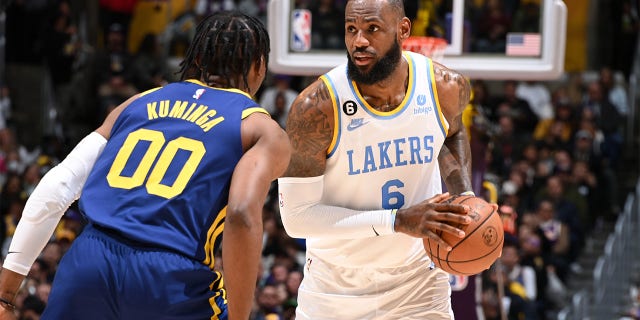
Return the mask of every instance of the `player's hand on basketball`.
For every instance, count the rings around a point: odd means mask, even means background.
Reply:
[[[470,209],[467,205],[447,203],[442,202],[449,197],[449,193],[440,194],[410,207],[403,209],[399,209],[396,214],[395,225],[395,231],[404,233],[414,237],[425,238],[430,238],[445,247],[450,248],[450,244],[446,243],[438,234],[442,232],[446,232],[463,239],[465,235],[464,231],[456,227],[457,226],[470,224],[471,220],[467,215]]]

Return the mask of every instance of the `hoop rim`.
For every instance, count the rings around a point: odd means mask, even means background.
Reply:
[[[436,61],[440,61],[443,59],[445,50],[446,50],[448,44],[446,40],[442,38],[437,37],[425,36],[410,36],[402,42],[402,46],[403,50],[405,50],[420,53]]]
[[[423,43],[427,42],[436,44],[438,46],[442,46],[446,47],[447,46],[447,42],[444,38],[429,36],[409,36],[409,37],[405,39],[403,43],[407,41],[412,42],[412,41],[416,41],[422,43]]]

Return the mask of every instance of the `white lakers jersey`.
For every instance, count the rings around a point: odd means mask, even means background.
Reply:
[[[335,119],[334,137],[327,154],[327,165],[324,177],[323,204],[345,207],[358,210],[390,209],[408,207],[441,192],[442,185],[437,158],[448,129],[448,124],[443,115],[437,99],[433,65],[429,58],[410,52],[404,52],[403,56],[409,64],[409,78],[407,92],[400,106],[389,112],[377,111],[365,101],[354,82],[348,77],[346,64],[337,67],[321,77],[328,88],[333,100]],[[307,239],[307,250],[312,255],[340,266],[355,267],[396,267],[427,259],[421,239],[399,233],[377,237],[373,229],[371,238],[347,240],[343,239]]]

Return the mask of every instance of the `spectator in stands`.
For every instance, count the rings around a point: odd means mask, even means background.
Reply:
[[[248,13],[249,12],[255,12],[251,15],[258,17],[266,26],[267,24],[267,14],[268,0],[239,0],[236,9],[242,12]]]
[[[507,177],[511,169],[511,166],[517,161],[521,154],[521,148],[526,145],[526,138],[515,135],[514,130],[515,130],[512,117],[506,115],[499,116],[497,132],[493,139],[492,160],[492,171],[494,172],[502,178]]]
[[[585,232],[591,231],[599,213],[606,209],[606,206],[604,206],[605,200],[603,196],[604,192],[601,187],[595,174],[591,171],[587,162],[579,160],[574,161],[569,183],[586,201],[588,212],[587,220],[582,222],[585,227]]]
[[[126,48],[125,35],[125,31],[122,25],[118,24],[112,24],[109,28],[105,38],[106,42],[104,50],[97,52],[95,60],[96,62],[95,71],[97,75],[97,82],[98,86],[97,91],[100,102],[100,109],[96,121],[100,124],[107,113],[108,107],[108,100],[113,99],[122,100],[134,95],[139,92],[132,83],[132,79],[131,56]]]
[[[278,291],[277,285],[268,284],[258,289],[257,300],[257,310],[255,310],[251,318],[255,320],[283,320],[282,309],[282,304],[284,300],[282,296]]]
[[[501,202],[511,207],[517,212],[526,212],[531,206],[533,199],[533,191],[532,183],[526,181],[529,180],[527,177],[529,170],[533,176],[535,170],[530,165],[523,161],[518,161],[511,169],[508,178],[504,179],[501,186]]]
[[[539,121],[553,118],[554,112],[551,100],[551,95],[549,89],[544,83],[536,81],[527,81],[518,83],[516,90],[516,96],[527,101],[532,111],[536,114],[538,122]]]
[[[541,241],[540,237],[529,225],[523,226],[519,229],[518,238],[521,251],[520,262],[522,266],[526,266],[531,268],[534,270],[536,278],[536,287],[537,297],[535,301],[537,313],[540,319],[546,319],[545,314],[546,307],[549,303],[547,301],[546,290],[548,281],[546,268],[547,264],[542,256]]]
[[[536,230],[541,240],[541,253],[546,265],[550,265],[554,266],[558,273],[558,275],[562,281],[566,281],[568,276],[569,268],[571,257],[571,245],[570,241],[571,231],[568,225],[557,218],[554,202],[548,199],[542,199],[537,203],[537,207],[535,213],[535,222]]]
[[[581,121],[581,128],[583,129],[578,130],[574,136],[572,148],[572,157],[576,160],[584,161],[589,164],[589,168],[597,174],[601,173],[602,170],[606,163],[604,163],[599,150],[599,147],[603,138],[600,138],[601,141],[597,142],[595,141],[595,136],[598,132],[594,129],[594,125],[589,121]]]
[[[526,291],[520,283],[509,278],[508,273],[501,265],[493,264],[489,270],[483,274],[483,280],[482,287],[484,300],[482,304],[485,311],[486,320],[497,320],[501,319],[518,320],[518,319],[531,320],[537,319],[534,301],[528,299],[526,295]],[[500,296],[499,291],[503,294],[501,302],[496,301]]]
[[[21,319],[26,319],[39,320],[43,312],[46,305],[41,299],[34,295],[28,295],[25,299],[21,308],[20,309]]]
[[[47,264],[50,268],[49,269],[49,273],[51,276],[55,275],[60,261],[62,257],[64,252],[63,252],[62,247],[58,242],[54,241],[49,241],[45,246],[40,256]]]
[[[511,27],[511,17],[506,14],[503,4],[500,0],[487,0],[481,14],[476,24],[478,27],[476,31],[476,39],[473,46],[475,52],[499,52],[504,53],[506,48],[506,35],[509,31]]]
[[[45,45],[45,57],[53,85],[56,108],[60,119],[65,125],[68,117],[73,113],[71,106],[71,102],[73,94],[73,88],[70,87],[74,69],[81,45],[77,32],[77,27],[71,16],[71,10],[69,0],[63,0],[58,3],[57,9],[52,15],[50,24],[47,29],[47,33]]]
[[[36,160],[40,153],[40,149],[36,148],[31,151],[29,150],[16,138],[16,133],[11,126],[4,129],[0,129],[0,154],[4,156],[7,170],[19,173],[23,171],[26,165]]]
[[[27,197],[29,197],[37,185],[41,181],[42,175],[41,166],[36,162],[31,162],[25,169],[22,174],[23,189]]]
[[[614,170],[597,149],[603,143],[594,141],[594,135],[602,135],[594,129],[591,121],[582,121],[583,128],[576,133],[572,151],[572,155],[576,161],[585,162],[588,166],[589,171],[593,173],[598,181],[599,189],[599,201],[596,206],[591,207],[594,214],[591,218],[595,220],[602,218],[611,219],[617,214],[619,210],[617,202],[618,190],[618,180]],[[598,139],[603,142],[603,137]]]
[[[602,132],[604,136],[604,140],[601,146],[602,155],[608,160],[612,168],[617,168],[619,157],[620,156],[623,138],[620,128],[624,123],[622,118],[615,107],[604,94],[601,82],[595,81],[588,84],[588,97],[586,102],[579,108],[581,119],[593,120],[596,125]]]
[[[297,304],[298,289],[302,280],[303,274],[300,270],[291,270],[288,274],[286,281],[286,288],[288,296],[288,300],[296,304]]]
[[[131,64],[132,70],[132,82],[140,93],[153,88],[160,87],[174,80],[170,75],[165,57],[162,55],[161,48],[158,38],[155,34],[149,33],[144,36],[139,48],[138,53],[134,56]]]
[[[0,130],[4,130],[9,122],[11,121],[12,102],[11,99],[10,91],[9,87],[5,84],[0,84]]]
[[[574,108],[582,104],[585,100],[587,96],[586,89],[583,79],[582,73],[576,72],[568,74],[567,93],[569,98],[569,102]]]
[[[621,74],[615,73],[608,67],[602,67],[599,72],[599,80],[603,91],[603,95],[607,97],[610,103],[614,105],[621,116],[627,115],[629,108],[627,94],[628,96],[627,90],[624,84],[624,79]]]
[[[525,135],[531,135],[538,121],[536,114],[531,109],[528,102],[516,95],[517,82],[512,80],[508,80],[503,82],[501,95],[497,95],[492,98],[491,104],[494,111],[494,122],[501,115],[507,115],[512,117],[517,135]]]
[[[28,276],[29,279],[32,279],[39,283],[51,282],[51,277],[52,275],[50,271],[50,267],[46,261],[41,258],[37,258],[34,263],[30,269]]]
[[[531,266],[523,265],[520,262],[520,252],[519,245],[516,237],[507,237],[505,240],[501,257],[499,258],[509,280],[515,282],[521,286],[525,293],[525,298],[530,301],[535,301],[537,298],[537,283],[535,271]]]
[[[51,290],[51,282],[40,282],[36,288],[36,290],[35,294],[40,300],[46,304],[48,302],[48,298]]]
[[[540,20],[541,10],[539,1],[526,0],[522,0],[520,4],[513,17],[513,23],[510,31],[515,32],[536,33],[540,33]]]
[[[586,212],[586,201],[574,188],[568,189],[566,181],[558,171],[566,171],[566,175],[571,173],[571,165],[567,163],[566,168],[556,167],[553,175],[547,178],[546,186],[538,192],[537,197],[538,202],[545,200],[553,202],[554,210],[554,217],[569,227],[570,243],[569,242],[570,250],[568,255],[569,259],[569,263],[573,263],[581,251],[584,244],[584,221],[588,221],[588,212]]]
[[[105,39],[110,31],[110,26],[117,24],[122,27],[124,38],[125,36],[124,43],[127,43],[126,38],[134,10],[138,0],[99,0],[100,25],[103,27],[103,35]]]
[[[638,5],[637,1],[631,0],[623,0],[616,3],[621,4],[613,7],[619,10],[614,12],[614,16],[611,22],[614,23],[614,32],[613,37],[614,51],[615,55],[613,59],[615,69],[620,70],[624,73],[625,77],[629,77],[633,70],[636,52],[638,34],[640,30],[640,16],[638,12]]]
[[[284,264],[278,263],[274,263],[270,269],[269,276],[267,277],[266,284],[270,284],[276,286],[285,286],[289,272],[288,267]]]
[[[344,48],[344,13],[336,4],[334,0],[318,0],[313,2],[310,9],[312,15],[311,24],[311,47],[314,49],[337,49]]]
[[[575,128],[575,116],[574,118],[572,107],[564,102],[555,106],[555,114],[553,118],[546,119],[539,121],[533,133],[533,139],[537,141],[543,141],[548,144],[553,145],[555,148],[566,149],[570,148],[570,144],[572,139]]]
[[[284,129],[289,111],[293,102],[299,93],[291,88],[291,77],[286,75],[275,75],[272,77],[273,83],[270,87],[265,88],[260,97],[260,105],[268,111],[278,122]],[[284,101],[278,101],[278,99],[284,99]]]

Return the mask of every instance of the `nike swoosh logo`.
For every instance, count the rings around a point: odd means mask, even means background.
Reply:
[[[368,123],[369,122],[365,122],[353,123],[354,122],[348,124],[347,129],[349,131],[352,131]]]
[[[379,236],[379,234],[375,229],[373,225],[371,226],[376,236]]]
[[[8,251],[7,254],[17,253],[21,253],[20,252],[14,251]]]

